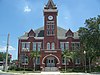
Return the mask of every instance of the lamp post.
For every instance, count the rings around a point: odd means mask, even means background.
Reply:
[[[65,58],[65,74],[66,72],[66,64],[67,66],[66,61],[66,55]]]
[[[86,69],[86,51],[84,51],[84,56],[85,54],[84,59],[85,59],[84,63],[85,69],[85,74],[87,72]]]

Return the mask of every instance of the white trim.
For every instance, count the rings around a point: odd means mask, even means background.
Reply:
[[[70,43],[68,42],[59,42],[62,43]]]
[[[45,53],[56,53],[58,51],[45,51]]]
[[[79,42],[70,42],[73,43],[81,43]]]
[[[32,43],[30,42],[20,42],[23,43]]]
[[[58,10],[56,9],[44,9],[44,12],[58,12]]]
[[[52,54],[48,54],[50,55],[46,55],[42,60],[42,64],[45,64],[44,61],[45,58],[49,56],[55,56],[53,57],[57,58],[58,62],[57,64],[60,64],[60,61],[58,57]]]

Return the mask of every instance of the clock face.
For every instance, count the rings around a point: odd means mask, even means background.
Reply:
[[[48,16],[49,21],[50,20],[53,20],[53,16],[49,15],[51,16]]]

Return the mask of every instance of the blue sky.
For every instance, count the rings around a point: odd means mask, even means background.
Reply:
[[[13,54],[12,55],[12,59],[17,59],[18,45],[18,37],[22,35],[23,35],[23,33],[30,30],[30,29],[34,29],[34,30],[38,28],[43,26],[44,22],[43,17],[43,10],[44,4],[47,4],[48,0],[0,0],[0,51],[5,51],[6,47],[5,48],[6,44],[7,34],[10,33],[10,46],[9,53]],[[66,30],[70,28],[72,31],[76,31],[80,28],[79,27],[85,26],[84,24],[85,20],[91,17],[97,17],[95,16],[100,15],[100,0],[53,0],[56,5],[57,3],[58,11],[58,26],[59,26],[66,29]]]

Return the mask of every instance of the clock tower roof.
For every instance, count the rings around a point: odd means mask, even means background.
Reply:
[[[46,4],[44,8],[47,9],[57,9],[56,5],[54,4],[53,0],[49,0],[47,4],[47,6]]]

